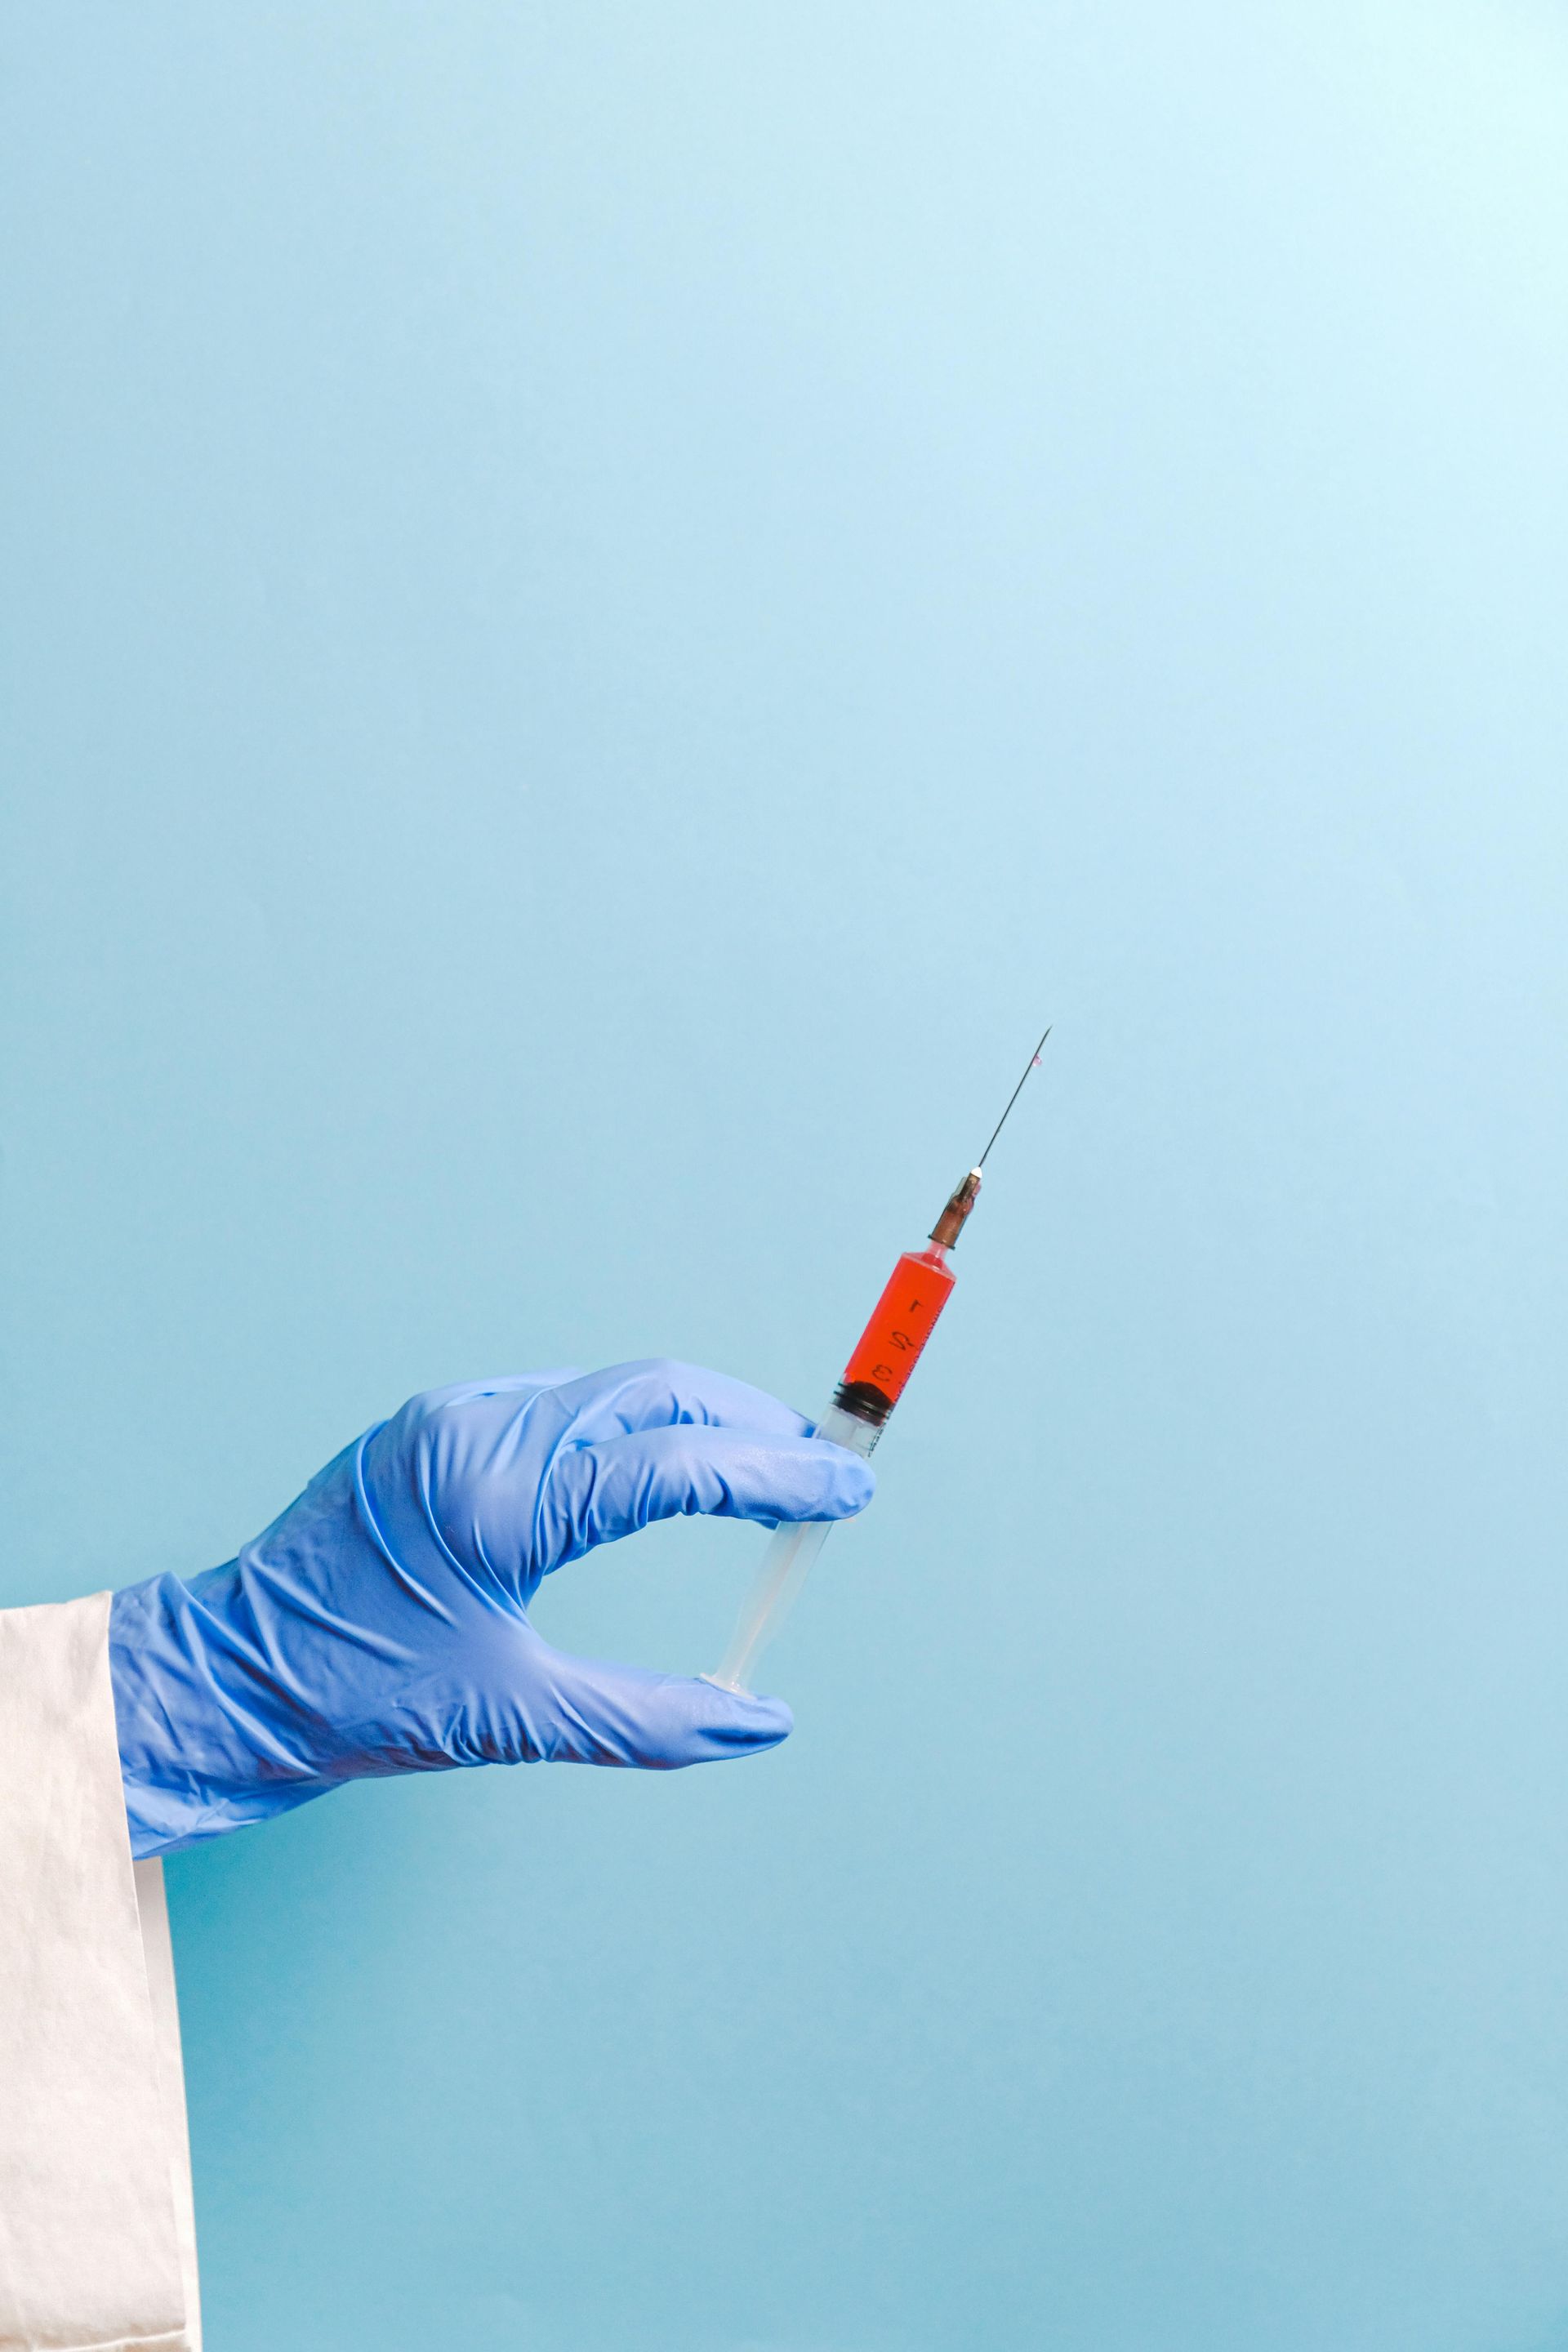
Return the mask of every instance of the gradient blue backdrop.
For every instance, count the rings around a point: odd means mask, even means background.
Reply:
[[[1568,2343],[1568,1601],[1563,1544],[1568,26],[1556,6],[1065,0],[105,5],[3,11],[6,539],[5,1600],[55,1597],[228,1557],[351,1434],[416,1388],[500,1369],[673,1350],[817,1403],[885,1273],[974,1151],[1042,1020],[1058,1024],[963,1252],[960,1295],[885,1450],[875,1512],[841,1540],[774,1662],[800,1728],[776,1757],[668,1780],[542,1770],[360,1789],[173,1867],[212,2352],[426,2352],[435,2344],[657,2352],[1546,2352]],[[540,1610],[559,1641],[694,1670],[714,1660],[756,1539],[683,1525],[573,1571]]]

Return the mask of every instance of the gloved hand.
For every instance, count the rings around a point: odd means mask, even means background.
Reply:
[[[471,1383],[418,1396],[341,1453],[237,1559],[187,1583],[168,1573],[116,1593],[110,1608],[110,1662],[132,1849],[139,1857],[167,1852],[284,1811],[351,1779],[487,1762],[564,1761],[665,1769],[759,1751],[786,1738],[793,1721],[783,1702],[731,1693],[707,1683],[556,1653],[531,1627],[526,1606],[543,1576],[587,1551],[665,1517],[699,1512],[771,1523],[848,1517],[870,1500],[874,1475],[858,1456],[808,1433],[810,1424],[763,1392],[701,1368],[652,1360],[584,1375],[556,1371]]]

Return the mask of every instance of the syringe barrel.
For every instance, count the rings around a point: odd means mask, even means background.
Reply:
[[[836,1405],[846,1415],[863,1419],[879,1433],[903,1391],[955,1283],[946,1248],[937,1243],[922,1251],[901,1255],[849,1360],[836,1396]]]

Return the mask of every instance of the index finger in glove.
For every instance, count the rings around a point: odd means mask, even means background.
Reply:
[[[739,1429],[778,1436],[803,1436],[810,1425],[803,1416],[764,1391],[709,1368],[664,1357],[619,1364],[575,1377],[556,1388],[552,1402],[571,1416],[575,1436],[591,1443],[670,1425],[693,1424]]]
[[[599,1545],[676,1515],[702,1514],[773,1524],[847,1517],[866,1507],[875,1489],[874,1473],[859,1456],[826,1440],[688,1423],[641,1432],[562,1452],[552,1465],[541,1504],[547,1528],[545,1573]]]

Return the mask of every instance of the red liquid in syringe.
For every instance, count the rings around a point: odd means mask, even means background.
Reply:
[[[921,1252],[901,1255],[845,1370],[843,1385],[873,1389],[888,1411],[897,1402],[955,1282],[945,1250],[934,1246]]]
[[[979,1171],[973,1171],[951,1197],[933,1232],[930,1248],[901,1255],[848,1361],[834,1401],[839,1409],[880,1429],[899,1400],[955,1283],[948,1255],[978,1196]]]

